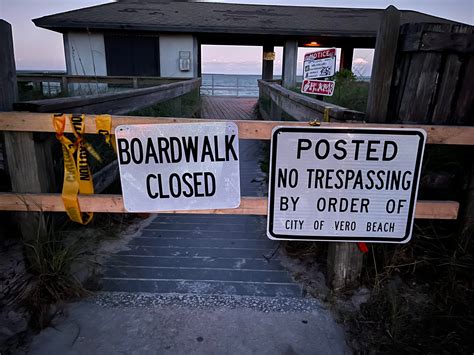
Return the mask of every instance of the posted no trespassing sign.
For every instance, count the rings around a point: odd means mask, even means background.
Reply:
[[[411,237],[421,165],[426,137],[426,133],[419,129],[320,128],[278,127],[273,130],[271,148],[268,222],[267,231],[268,238],[280,240],[353,241],[396,243],[404,243],[409,241]]]

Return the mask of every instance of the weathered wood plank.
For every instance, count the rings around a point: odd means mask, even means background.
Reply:
[[[473,87],[474,69],[474,56],[471,56],[464,65],[462,80],[454,107],[453,111],[451,115],[452,116],[451,123],[461,125],[474,125],[474,97],[472,87]]]
[[[473,145],[474,145],[474,127],[464,126],[446,126],[399,124],[370,124],[362,123],[322,122],[320,127],[385,128],[419,128],[423,129],[428,133],[428,144]],[[8,112],[0,112],[0,131],[41,132],[54,132],[52,121],[52,114],[46,113]],[[272,129],[278,126],[290,126],[309,127],[307,122],[254,121],[256,120],[240,121],[235,121],[239,128],[239,138],[244,139],[253,139],[270,140]],[[114,115],[112,119],[112,126],[114,130],[118,125],[141,124],[159,124],[182,123],[215,122],[226,121],[222,120],[182,118],[127,116],[122,116]],[[86,115],[85,123],[87,133],[96,133],[95,121],[96,115]],[[66,132],[72,132],[68,121],[66,127]]]
[[[4,132],[4,147],[8,165],[8,169],[13,191],[20,192],[49,192],[54,182],[54,176],[50,173],[52,169],[51,154],[48,154],[48,141],[38,141],[34,139],[34,134],[29,132]],[[0,19],[0,111],[8,111],[12,109],[12,105],[17,96],[17,88],[15,72],[15,64],[12,33],[10,24]],[[30,214],[21,213],[14,216],[22,236],[25,240],[30,240],[38,235],[46,232],[44,216],[40,213]]]
[[[439,74],[442,67],[443,54],[436,52],[419,52],[412,53],[409,71],[400,106],[398,121],[417,123],[427,123],[431,122],[431,117],[436,99],[438,80]],[[408,33],[430,31],[437,32],[450,31],[452,26],[444,24],[429,24],[423,23],[406,26]]]
[[[466,54],[470,54],[474,53],[474,35],[466,31],[460,32],[458,28],[462,26],[454,26],[453,32],[443,33],[428,31],[413,33],[403,36],[401,50],[406,52],[409,51],[430,51],[449,52]]]
[[[60,194],[30,194],[0,193],[0,210],[19,211],[40,211],[63,212],[65,211]],[[416,207],[415,218],[422,219],[444,219],[451,220],[457,218],[460,203],[452,201],[417,201]],[[123,213],[127,212],[123,205],[123,199],[121,195],[96,195],[78,195],[79,201],[82,211],[94,212]],[[263,197],[242,197],[240,208],[232,209],[196,210],[188,211],[170,211],[166,213],[185,213],[206,214],[267,215],[267,198]]]
[[[377,122],[382,123],[387,122],[388,107],[397,48],[400,24],[400,12],[393,6],[389,6],[384,13],[377,34],[372,73],[370,83],[366,114],[366,118],[368,122]]]
[[[336,291],[355,286],[359,283],[360,270],[362,270],[363,260],[363,255],[356,243],[329,243],[327,261],[328,279],[328,283],[331,288]]]
[[[453,107],[455,98],[456,98],[458,82],[463,80],[461,71],[464,61],[457,53],[447,53],[444,50],[445,59],[444,66],[439,79],[438,80],[438,93],[432,114],[431,123],[436,124],[455,124],[456,118],[452,114]],[[472,26],[453,26],[452,31],[457,32],[454,34],[472,33]]]

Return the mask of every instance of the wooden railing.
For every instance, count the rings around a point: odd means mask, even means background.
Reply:
[[[21,111],[42,112],[99,113],[124,114],[147,107],[182,96],[195,90],[199,90],[201,78],[176,81],[175,82],[146,88],[128,90],[116,93],[81,96],[19,102],[14,104],[14,108]]]
[[[14,193],[0,193],[0,210],[21,211],[44,211],[61,212],[65,211],[59,194],[49,194],[43,193],[29,194],[12,192]],[[351,127],[389,127],[393,128],[416,127],[425,129],[428,134],[428,144],[474,145],[474,127],[423,126],[417,125],[388,125],[352,124]],[[12,112],[0,113],[0,131],[29,132],[53,132],[53,127],[51,123],[51,114]],[[416,218],[427,219],[456,219],[459,208],[459,203],[454,201],[417,201]],[[110,212],[117,213],[126,212],[123,205],[122,195],[83,195],[78,197],[83,211],[98,212]],[[183,211],[169,211],[169,213],[189,213],[240,214],[267,215],[267,198],[243,197],[241,207],[234,209]],[[283,123],[276,121],[235,121],[239,128],[239,139],[252,139],[269,140],[273,128]],[[185,118],[136,117],[127,116],[113,116],[113,127],[124,124],[158,124],[196,122],[195,119]],[[95,132],[95,115],[86,115],[86,132]],[[323,126],[338,127],[347,127],[347,124],[339,123],[323,123]],[[294,126],[307,126],[305,122],[286,122],[285,125]],[[199,120],[203,122],[216,121],[218,120]],[[71,132],[69,125],[65,132]]]
[[[366,117],[364,113],[339,106],[326,102],[305,96],[287,89],[283,87],[276,82],[272,82],[260,80],[258,82],[260,95],[259,93],[260,101],[259,106],[260,112],[264,119],[274,119],[281,116],[283,111],[296,120],[301,121],[306,121],[316,119],[323,121],[326,112],[330,121],[361,121]]]
[[[152,77],[144,76],[105,76],[83,75],[68,75],[56,74],[34,73],[17,73],[16,77],[18,82],[31,82],[35,83],[48,82],[55,82],[60,83],[62,92],[67,92],[68,84],[77,83],[89,83],[112,84],[130,85],[131,87],[136,88],[147,86],[153,86],[187,80],[186,78]]]

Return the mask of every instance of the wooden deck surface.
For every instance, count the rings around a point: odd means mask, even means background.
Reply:
[[[258,98],[225,97],[209,96],[201,96],[201,101],[202,105],[201,110],[201,117],[209,119],[220,119],[243,120],[249,120],[256,119],[255,114],[255,109],[258,99]]]

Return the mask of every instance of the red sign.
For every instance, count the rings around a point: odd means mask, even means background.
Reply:
[[[313,52],[305,54],[304,60],[307,61],[321,59],[335,57],[336,55],[336,48],[330,48],[330,49]]]
[[[302,84],[301,88],[301,92],[304,93],[317,95],[332,96],[334,91],[335,85],[335,81],[317,80],[311,80],[305,79]]]

